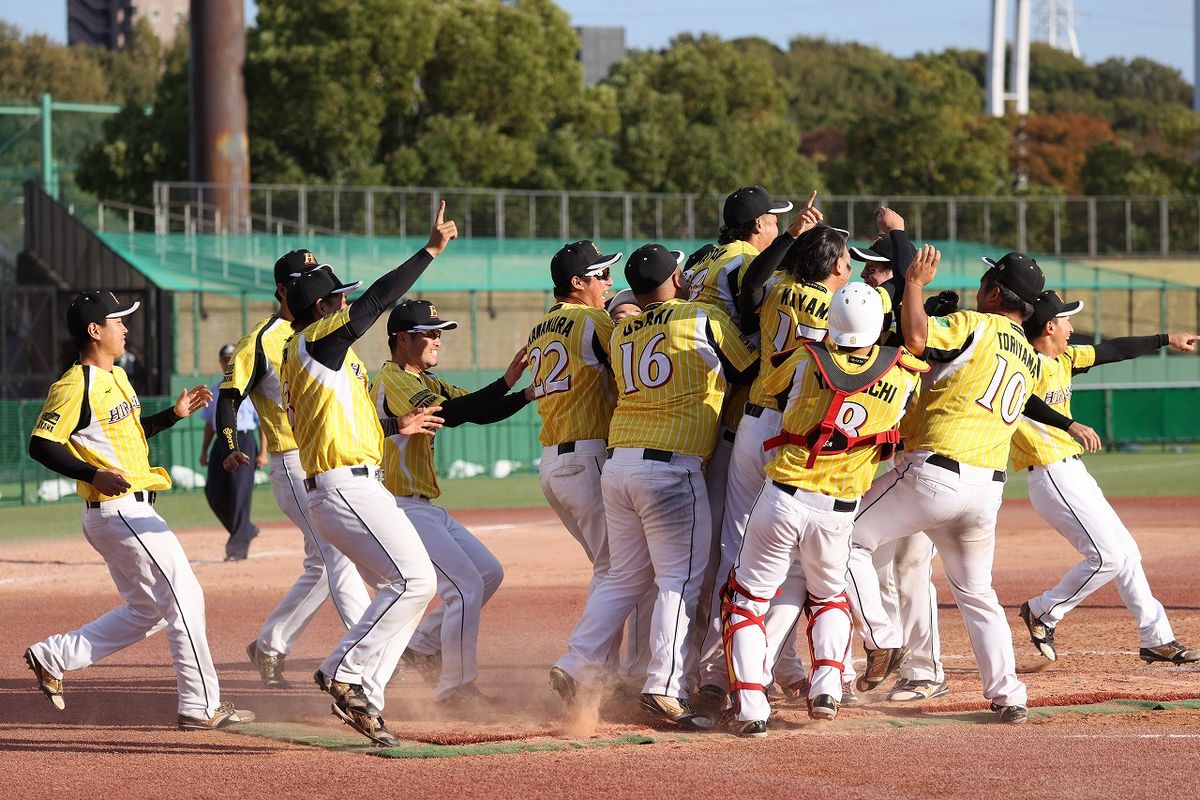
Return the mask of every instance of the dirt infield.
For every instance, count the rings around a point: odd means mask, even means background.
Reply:
[[[391,690],[386,718],[406,746],[395,753],[372,751],[333,717],[308,677],[339,634],[332,611],[322,610],[287,663],[293,690],[265,691],[242,652],[299,568],[300,536],[289,526],[265,526],[248,562],[221,564],[223,536],[208,528],[180,533],[206,594],[209,639],[221,674],[223,695],[260,714],[250,733],[184,733],[174,730],[174,680],[162,635],[124,651],[103,663],[67,676],[65,712],[56,712],[35,689],[20,655],[27,644],[49,634],[74,628],[119,602],[101,559],[80,538],[0,547],[0,767],[7,776],[6,797],[92,797],[108,789],[123,798],[266,796],[345,797],[349,792],[510,797],[668,796],[684,793],[853,798],[895,795],[977,798],[1019,792],[1021,797],[1141,796],[1186,791],[1200,763],[1200,701],[1200,668],[1146,667],[1136,657],[1137,631],[1110,584],[1072,614],[1056,633],[1061,660],[1050,666],[1033,652],[1015,615],[1016,605],[1055,581],[1078,555],[1019,501],[1003,506],[995,582],[1013,624],[1019,663],[1035,706],[1030,724],[1017,728],[998,726],[987,713],[962,623],[940,575],[942,637],[951,694],[920,706],[881,702],[845,709],[833,723],[811,723],[801,707],[781,707],[766,741],[745,741],[721,734],[685,735],[649,727],[633,703],[610,702],[594,731],[569,730],[545,677],[582,606],[588,571],[582,554],[548,510],[468,512],[457,515],[493,549],[507,569],[506,581],[483,614],[480,688],[499,700],[495,709],[473,720],[440,718],[430,703],[431,690],[415,675],[399,675]],[[1147,573],[1181,640],[1200,643],[1200,582],[1196,577],[1200,498],[1159,498],[1114,502],[1142,546]]]

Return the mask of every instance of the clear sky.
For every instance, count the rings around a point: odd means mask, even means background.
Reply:
[[[660,48],[680,32],[715,32],[725,37],[760,35],[783,45],[795,35],[817,35],[840,41],[858,41],[903,56],[950,47],[986,49],[989,40],[990,0],[557,0],[577,24],[625,26],[630,48]],[[1132,57],[1144,55],[1180,69],[1188,80],[1193,80],[1193,0],[1075,0],[1077,37],[1084,60],[1093,63],[1111,56]],[[65,40],[65,0],[0,0],[0,16],[27,31],[43,32],[58,40]],[[1033,29],[1036,38],[1043,0],[1034,0]],[[247,0],[248,19],[254,18],[254,2]],[[1010,14],[1015,12],[1015,0],[1008,0]]]

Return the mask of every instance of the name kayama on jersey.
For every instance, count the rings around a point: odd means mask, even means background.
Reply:
[[[1002,350],[1015,356],[1020,360],[1035,379],[1040,378],[1041,372],[1041,365],[1036,353],[1029,344],[1027,339],[1023,335],[1019,337],[1002,331],[997,333],[998,342]]]
[[[555,333],[565,338],[569,336],[575,324],[575,320],[565,316],[554,316],[543,321],[533,328],[528,339],[529,344],[543,335],[549,333]]]
[[[821,320],[827,319],[829,309],[827,304],[818,297],[813,296],[806,297],[794,288],[788,287],[781,290],[781,304],[792,307],[799,312],[804,313]]]

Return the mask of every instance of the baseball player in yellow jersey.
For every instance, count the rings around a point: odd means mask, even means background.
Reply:
[[[1029,494],[1032,507],[1085,557],[1067,572],[1056,586],[1022,604],[1019,613],[1038,652],[1051,661],[1057,660],[1054,632],[1065,615],[1109,581],[1115,582],[1120,597],[1136,621],[1140,642],[1139,657],[1146,662],[1191,663],[1200,661],[1200,649],[1189,649],[1177,641],[1162,605],[1154,596],[1145,574],[1138,545],[1106,499],[1080,458],[1084,448],[1059,430],[1022,419],[1013,440],[1013,468],[1029,470]],[[1193,332],[1110,339],[1094,346],[1068,344],[1073,329],[1070,317],[1083,309],[1082,301],[1064,303],[1053,291],[1046,291],[1034,303],[1034,313],[1025,324],[1025,331],[1039,355],[1044,374],[1041,390],[1046,403],[1065,415],[1070,415],[1071,376],[1097,366],[1149,354],[1166,345],[1178,352],[1195,352],[1198,339]]]
[[[376,590],[375,598],[314,674],[317,683],[334,697],[333,713],[376,743],[390,745],[396,742],[381,717],[386,686],[436,587],[436,574],[418,534],[379,479],[383,432],[369,388],[367,368],[351,347],[392,303],[400,298],[457,233],[455,223],[444,220],[445,202],[439,207],[428,244],[407,261],[375,281],[354,304],[347,306],[344,287],[328,268],[301,273],[286,289],[296,334],[286,343],[281,369],[283,399],[300,454],[310,518],[316,531],[355,564],[359,572]]]
[[[481,610],[503,580],[503,568],[493,554],[473,535],[444,510],[430,502],[441,495],[434,468],[433,435],[406,435],[398,430],[401,417],[422,409],[436,410],[440,426],[455,427],[464,423],[488,424],[506,419],[527,405],[533,392],[506,394],[519,379],[526,365],[525,348],[520,349],[501,378],[474,393],[446,383],[430,371],[438,364],[442,333],[457,328],[457,322],[440,319],[433,304],[423,300],[408,300],[398,305],[389,316],[387,327],[391,359],[383,365],[372,386],[372,396],[385,432],[383,447],[384,484],[420,536],[437,573],[437,591],[443,602],[421,622],[408,647],[418,668],[440,653],[440,673],[434,701],[444,707],[466,708],[484,699],[475,684],[478,675],[477,644]]]
[[[113,362],[125,352],[126,331],[124,317],[137,310],[139,302],[121,303],[110,291],[77,294],[67,310],[67,325],[80,357],[51,387],[30,439],[29,456],[53,471],[77,481],[78,492],[85,502],[82,525],[86,541],[102,556],[125,603],[76,630],[52,636],[29,647],[23,654],[43,693],[60,710],[64,709],[63,676],[66,671],[82,669],[165,628],[177,680],[179,729],[190,730],[216,729],[255,719],[253,714],[221,701],[218,679],[207,641],[203,592],[178,539],[153,508],[157,493],[171,488],[165,469],[149,466],[147,440],[208,404],[212,394],[204,385],[182,392],[173,407],[144,418],[138,397],[122,368]]]
[[[830,299],[828,336],[823,343],[803,343],[763,380],[757,381],[768,394],[786,397],[781,432],[759,445],[772,456],[766,467],[767,479],[756,500],[746,532],[725,590],[722,617],[734,707],[725,719],[725,728],[740,736],[761,737],[767,734],[769,675],[765,618],[772,599],[797,564],[807,588],[808,638],[812,662],[807,699],[812,719],[833,719],[841,702],[845,667],[849,660],[852,624],[848,599],[846,569],[854,513],[881,458],[880,451],[898,442],[897,424],[919,386],[918,375],[929,368],[904,351],[876,345],[884,326],[883,302],[876,289],[855,282],[839,288]]]
[[[805,221],[805,230],[789,248],[756,315],[759,320],[760,369],[750,391],[735,439],[725,492],[725,510],[720,543],[720,562],[716,569],[708,625],[700,657],[699,690],[694,700],[702,709],[720,711],[727,703],[725,687],[727,672],[722,640],[720,598],[726,577],[740,548],[755,497],[761,492],[768,456],[761,443],[779,433],[782,421],[777,397],[763,388],[773,370],[769,359],[777,352],[794,348],[800,340],[819,341],[824,338],[831,295],[849,280],[851,258],[843,231],[817,224],[821,215],[813,208]],[[806,672],[794,649],[794,637],[790,635],[805,599],[802,580],[787,581],[767,616],[767,636],[772,648],[771,668],[780,652],[784,653],[775,675],[786,688],[806,679]]]
[[[609,423],[617,400],[611,369],[609,347],[614,323],[604,308],[604,294],[612,286],[611,270],[624,254],[602,254],[593,242],[585,240],[565,245],[551,259],[550,274],[556,302],[531,330],[527,343],[529,366],[537,408],[542,421],[540,474],[543,493],[571,535],[579,542],[593,568],[589,593],[609,570],[610,560],[600,478],[606,454]],[[622,672],[638,680],[643,680],[652,600],[642,600],[630,615],[626,640],[627,656]],[[610,652],[610,666],[617,669],[622,637],[619,629]],[[642,312],[629,290],[623,293],[636,314]]]
[[[872,553],[880,545],[923,530],[936,546],[967,628],[983,683],[983,692],[1003,723],[1018,724],[1027,721],[1026,688],[1016,675],[1011,632],[991,582],[996,516],[1000,506],[1011,437],[1022,412],[1069,431],[1093,447],[1100,445],[1093,431],[1054,412],[1036,398],[1043,373],[1039,360],[1020,327],[1045,282],[1037,262],[1017,252],[991,262],[975,298],[979,312],[960,311],[945,317],[928,317],[923,309],[922,290],[935,276],[940,254],[929,246],[922,249],[908,270],[901,313],[904,339],[910,350],[931,364],[932,371],[925,377],[913,427],[906,438],[904,462],[872,485],[856,518],[850,562],[851,581],[862,623],[859,629],[867,654],[867,669],[857,680],[859,690],[873,690],[909,657],[899,628],[883,610],[877,573],[872,564]]]
[[[247,399],[253,403],[267,437],[272,488],[278,506],[302,533],[305,553],[302,572],[265,621],[256,640],[247,646],[247,653],[267,688],[288,688],[284,672],[285,659],[326,598],[330,598],[341,622],[347,629],[361,617],[371,598],[353,563],[321,537],[308,518],[307,499],[299,452],[282,402],[280,368],[285,341],[294,333],[290,324],[293,318],[286,297],[287,285],[298,275],[316,268],[330,269],[329,265],[320,265],[312,252],[302,249],[283,254],[274,265],[275,294],[280,304],[278,312],[254,326],[236,345],[218,395],[217,420],[218,442],[225,444],[224,468],[228,470],[250,469],[248,456],[238,450],[233,435],[238,406]],[[344,285],[345,292],[354,291],[359,283]]]
[[[611,344],[619,400],[609,430],[610,457],[603,471],[602,485],[611,559],[609,572],[592,591],[567,651],[551,671],[551,685],[570,703],[578,683],[597,685],[613,639],[631,610],[650,587],[657,586],[651,637],[651,657],[641,705],[653,715],[686,727],[709,727],[712,720],[692,714],[683,698],[686,678],[696,664],[690,634],[709,551],[711,528],[702,464],[714,448],[722,398],[729,382],[749,380],[757,368],[756,352],[741,336],[729,316],[715,306],[685,301],[689,290],[678,266],[681,256],[656,245],[644,245],[630,256],[624,274],[644,313],[626,319],[614,331]]]

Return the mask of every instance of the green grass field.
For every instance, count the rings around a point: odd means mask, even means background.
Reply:
[[[1192,447],[1180,452],[1161,452],[1155,447],[1139,453],[1102,453],[1086,457],[1087,467],[1109,497],[1200,496],[1200,448]],[[518,475],[499,480],[484,478],[442,481],[443,495],[439,503],[451,510],[490,508],[539,508],[547,506],[536,475]],[[81,509],[78,501],[49,504],[0,508],[0,542],[74,535],[79,533]],[[159,511],[176,530],[217,523],[200,492],[166,493],[158,503]],[[260,486],[255,493],[252,518],[258,523],[284,519],[267,486]],[[1005,498],[1027,498],[1027,472],[1010,472]]]

